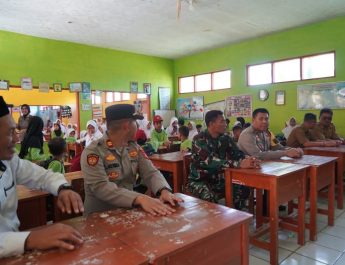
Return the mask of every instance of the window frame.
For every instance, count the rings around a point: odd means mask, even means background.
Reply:
[[[202,93],[214,91],[220,91],[228,89],[231,89],[232,85],[231,82],[232,80],[231,75],[232,77],[232,72],[231,68],[227,68],[229,69],[225,69],[209,72],[200,73],[192,75],[180,76],[178,78],[178,94],[198,93]],[[213,82],[214,74],[216,73],[223,72],[225,71],[229,71],[230,73],[230,87],[226,88],[216,89],[213,88]],[[206,75],[207,74],[211,74],[211,88],[210,90],[200,91],[196,91],[196,76],[202,75]],[[186,78],[187,77],[193,77],[194,82],[193,91],[189,92],[181,92],[181,85],[180,81],[182,78]]]
[[[276,60],[263,62],[254,64],[247,64],[246,67],[246,86],[251,87],[266,85],[279,84],[283,83],[298,82],[308,80],[315,80],[327,78],[335,78],[336,76],[336,52],[337,51],[333,50],[332,51],[322,52],[318,53],[292,57]],[[302,62],[304,58],[313,57],[320,55],[330,54],[334,53],[334,75],[332,76],[324,77],[312,78],[304,79],[302,78],[303,66]],[[274,63],[291,60],[293,60],[294,59],[300,59],[300,71],[299,76],[300,74],[300,79],[298,80],[284,81],[278,82],[274,82]],[[272,65],[271,70],[271,76],[272,82],[270,83],[258,85],[249,85],[249,67],[258,65],[262,65],[263,64],[270,64]]]

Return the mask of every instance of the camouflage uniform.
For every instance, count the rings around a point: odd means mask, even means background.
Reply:
[[[224,197],[225,191],[224,168],[229,167],[239,167],[241,160],[245,157],[244,153],[240,151],[229,135],[221,135],[216,138],[212,138],[208,131],[206,130],[194,137],[192,149],[192,153],[191,170],[188,179],[187,189],[196,196],[204,200],[215,202]],[[233,184],[234,200],[235,208],[239,209],[244,207],[244,203],[249,195],[249,188],[239,185]]]

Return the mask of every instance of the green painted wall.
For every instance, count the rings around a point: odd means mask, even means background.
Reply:
[[[139,91],[142,91],[143,83],[152,83],[151,96],[151,109],[158,109],[158,86],[173,88],[173,61],[166,59],[95,47],[60,41],[51,40],[13,33],[0,31],[0,78],[10,80],[10,84],[19,85],[21,77],[32,77],[34,86],[41,82],[62,82],[63,87],[67,87],[68,82],[76,82],[83,81],[90,82],[92,90],[98,90],[129,91],[130,81],[139,81]],[[81,112],[81,128],[84,128],[87,120],[91,118],[91,112]]]
[[[195,93],[204,96],[204,102],[207,103],[219,101],[230,95],[253,94],[253,108],[261,107],[265,107],[269,109],[271,113],[271,129],[275,132],[280,132],[285,122],[289,117],[294,116],[301,122],[306,111],[297,111],[297,98],[296,89],[298,84],[320,83],[324,82],[345,81],[345,17],[340,17],[335,19],[282,32],[269,35],[259,38],[200,53],[175,60],[174,72],[175,102],[177,97],[188,97],[195,94],[185,94],[179,95],[177,91],[177,81],[179,76],[183,76],[225,69],[232,69],[232,88],[228,90],[199,93]],[[336,77],[309,81],[284,83],[271,85],[263,85],[252,87],[246,86],[246,65],[316,53],[331,51],[336,50]],[[334,110],[334,121],[340,133],[345,137],[345,124],[344,120],[345,110]],[[275,90],[286,90],[286,106],[275,106]],[[258,91],[263,87],[269,91],[270,95],[269,99],[264,102],[258,100]]]

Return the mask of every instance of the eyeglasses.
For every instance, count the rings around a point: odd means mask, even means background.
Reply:
[[[332,116],[323,116],[322,119],[325,120],[332,120]]]

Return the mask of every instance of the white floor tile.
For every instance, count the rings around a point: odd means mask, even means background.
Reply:
[[[335,264],[336,265],[344,265],[345,263],[345,254],[343,254],[337,261]]]
[[[282,265],[323,265],[326,263],[322,263],[313,259],[299,255],[294,253],[294,254],[290,256],[285,260],[280,264]]]
[[[340,217],[335,220],[335,225],[342,227],[345,227],[345,218],[339,218],[344,215],[341,215]]]
[[[332,226],[334,227],[328,227],[326,228],[321,232],[331,235],[345,239],[345,229],[344,227],[336,226]]]
[[[296,251],[299,254],[327,264],[334,264],[337,260],[342,254],[343,253],[335,250],[311,243],[308,242],[307,244]]]
[[[251,255],[249,255],[249,265],[270,265],[269,262],[266,261],[255,257]]]
[[[345,250],[345,239],[343,239],[333,236],[320,232],[322,233],[318,233],[317,237],[317,241],[313,242],[313,243],[339,251],[344,252]]]
[[[260,259],[262,259],[269,262],[270,259],[269,252],[263,249],[255,247],[254,247],[249,250],[250,255],[254,256]],[[278,262],[281,262],[292,253],[292,252],[285,249],[279,247],[278,250]]]
[[[289,231],[283,230],[279,230],[278,232],[279,246],[290,251],[296,251],[300,246],[297,242],[297,234]]]

